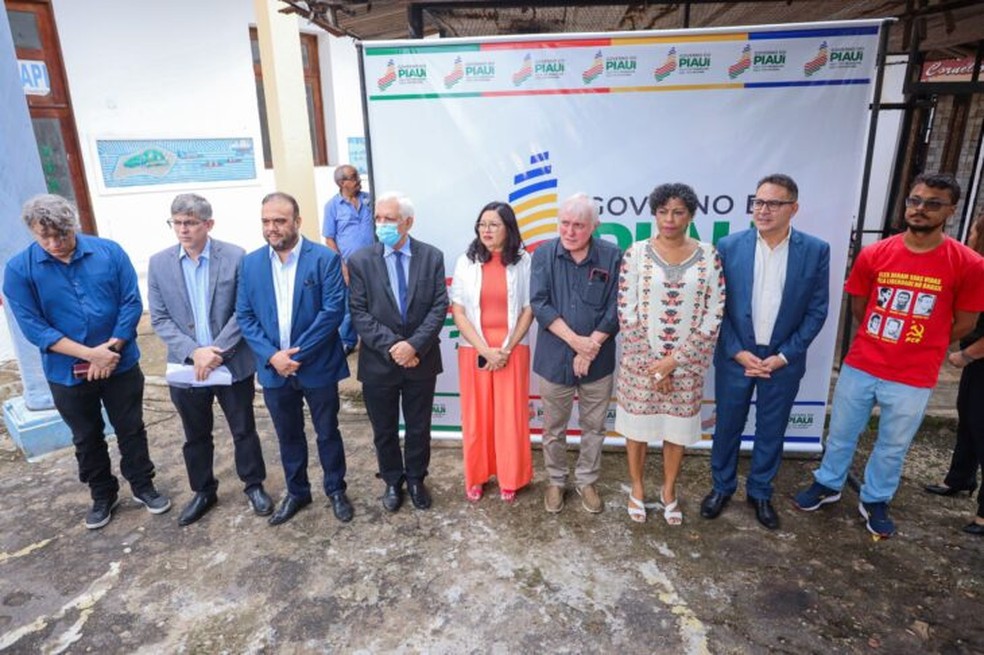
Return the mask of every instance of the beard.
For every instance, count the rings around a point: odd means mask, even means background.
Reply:
[[[911,222],[908,218],[904,219],[904,223],[907,229],[912,232],[922,234],[926,234],[942,229],[944,222],[933,224],[921,223],[919,224]],[[918,215],[924,218],[926,216]]]

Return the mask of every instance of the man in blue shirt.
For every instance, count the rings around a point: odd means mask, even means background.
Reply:
[[[617,291],[622,252],[614,245],[592,235],[599,224],[597,208],[589,196],[579,193],[566,200],[558,211],[559,237],[543,244],[533,253],[530,298],[538,330],[533,370],[539,377],[539,387],[543,408],[543,456],[549,479],[544,499],[545,509],[551,513],[559,513],[564,505],[564,492],[568,471],[566,456],[566,434],[576,392],[578,399],[581,434],[580,451],[575,471],[575,487],[585,510],[591,513],[601,513],[603,505],[595,485],[599,476],[606,415],[612,391],[615,361],[614,337],[618,330]]]
[[[93,505],[84,522],[88,529],[105,527],[118,503],[119,484],[111,469],[101,410],[103,404],[116,434],[121,457],[120,470],[129,483],[135,500],[156,515],[170,510],[170,500],[157,492],[153,484],[154,466],[150,458],[142,412],[144,378],[138,364],[137,327],[142,311],[136,273],[125,252],[114,242],[78,233],[78,216],[75,207],[61,196],[44,194],[34,197],[24,205],[23,218],[37,241],[8,261],[2,290],[26,340],[40,348],[43,367],[57,411],[72,431],[81,482],[89,484]]]
[[[170,397],[181,419],[185,434],[183,454],[193,497],[179,517],[179,525],[186,526],[198,520],[216,504],[218,484],[213,471],[213,403],[217,399],[227,420],[234,444],[236,472],[243,484],[248,501],[255,514],[263,516],[273,513],[273,502],[263,488],[266,471],[253,408],[256,368],[253,354],[244,340],[235,315],[235,305],[239,266],[245,252],[238,246],[211,238],[209,234],[214,224],[210,203],[199,194],[179,194],[172,203],[169,224],[174,229],[178,242],[151,257],[148,272],[148,301],[153,329],[167,346],[168,363],[193,365],[196,380],[203,384],[220,365],[231,373],[232,384],[204,386],[170,383]]]
[[[342,269],[346,285],[348,284],[348,274],[347,263],[350,256],[356,251],[374,243],[374,229],[373,208],[369,200],[369,195],[361,191],[361,179],[357,170],[352,165],[341,165],[335,169],[334,179],[339,188],[339,193],[326,204],[324,209],[323,234],[327,246],[342,256]],[[339,332],[346,355],[354,350],[359,340],[346,303],[345,316],[341,325]]]

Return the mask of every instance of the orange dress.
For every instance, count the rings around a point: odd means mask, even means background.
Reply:
[[[505,368],[492,372],[478,369],[476,348],[460,346],[458,352],[464,467],[466,488],[484,484],[494,475],[501,490],[517,490],[529,484],[533,476],[529,423],[529,379],[530,351],[527,345],[515,345]],[[502,347],[509,331],[506,270],[498,253],[492,253],[490,260],[483,265],[480,302],[481,326],[477,326],[489,347]]]

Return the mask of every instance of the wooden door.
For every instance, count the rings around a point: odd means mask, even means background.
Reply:
[[[68,198],[78,205],[83,232],[95,234],[96,230],[80,154],[79,144],[52,7],[49,0],[5,0],[5,6],[10,24],[16,53],[48,191]]]

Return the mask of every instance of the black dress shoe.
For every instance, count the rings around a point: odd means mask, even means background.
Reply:
[[[925,491],[929,493],[941,496],[953,496],[966,491],[970,495],[972,495],[976,487],[964,488],[951,487],[946,485],[941,485],[931,484],[924,487]]]
[[[702,517],[709,519],[713,519],[719,516],[725,507],[730,501],[731,495],[714,490],[705,497],[701,504],[700,513]]]
[[[432,504],[432,498],[423,481],[412,481],[408,483],[408,490],[412,503],[416,509],[422,510],[426,510],[430,508]]]
[[[354,510],[352,505],[346,495],[344,491],[338,491],[329,495],[333,512],[337,520],[344,523],[351,521],[354,515]]]
[[[769,499],[757,499],[749,497],[747,499],[748,504],[754,507],[757,521],[765,527],[771,530],[776,530],[779,526],[779,519]]]
[[[193,498],[182,511],[179,517],[178,522],[180,526],[186,526],[197,521],[205,515],[209,510],[213,506],[217,503],[217,498],[216,493],[196,492]]]
[[[387,484],[382,499],[382,504],[385,509],[390,512],[397,512],[403,503],[403,492],[401,484]]]
[[[978,536],[984,536],[984,525],[976,522],[972,522],[964,527],[962,530],[967,533]]]
[[[266,516],[272,513],[274,508],[274,504],[272,499],[265,491],[260,484],[245,491],[250,505],[255,514],[261,516]]]
[[[288,494],[284,499],[268,521],[270,525],[279,525],[291,519],[298,511],[312,502],[311,498],[299,499]]]

